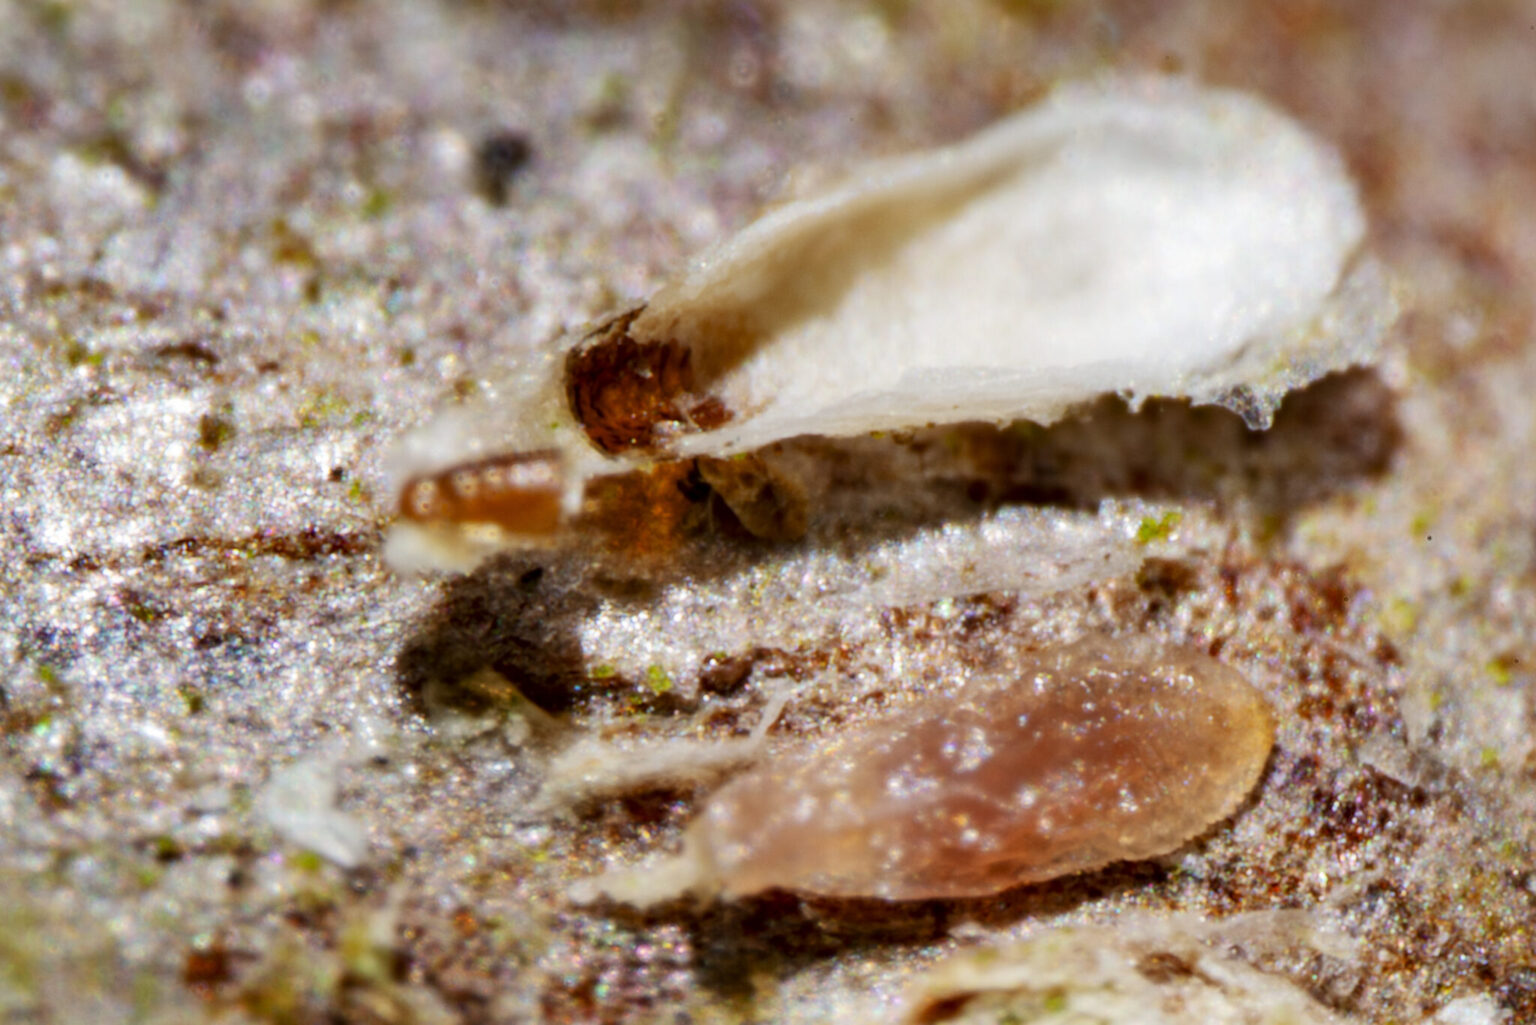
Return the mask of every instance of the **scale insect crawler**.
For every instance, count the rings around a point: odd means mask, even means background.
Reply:
[[[1135,78],[1063,87],[1043,102],[953,146],[869,164],[826,193],[784,204],[705,255],[645,303],[513,371],[478,398],[407,438],[394,460],[399,513],[385,553],[400,568],[468,569],[500,548],[553,539],[582,508],[589,481],[670,461],[697,460],[700,475],[756,534],[786,538],[805,528],[795,487],[752,454],[780,440],[809,435],[839,437],[957,422],[1050,422],[1107,393],[1135,403],[1157,396],[1224,404],[1262,427],[1287,390],[1373,357],[1394,307],[1378,266],[1362,253],[1365,225],[1358,198],[1336,154],[1262,99],[1175,79]]]
[[[1257,782],[1273,743],[1273,722],[1263,698],[1237,672],[1206,656],[1133,641],[1083,643],[1022,660],[1007,677],[974,682],[955,693],[932,697],[811,749],[781,754],[716,791],[688,830],[680,856],[580,883],[573,896],[648,903],[690,892],[700,896],[740,896],[774,888],[831,896],[914,899],[982,896],[1021,884],[1167,853],[1235,811]]]

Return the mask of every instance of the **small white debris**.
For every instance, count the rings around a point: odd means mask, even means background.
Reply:
[[[1426,1021],[1426,1025],[1504,1025],[1509,1020],[1508,1016],[1491,996],[1484,994],[1458,998],[1449,1002]]]
[[[323,753],[303,758],[274,772],[256,800],[257,813],[286,840],[310,851],[344,868],[353,868],[362,863],[368,852],[368,832],[361,821],[337,809],[339,755]]]
[[[723,775],[752,761],[760,751],[757,744],[745,738],[710,741],[680,739],[632,744],[585,738],[570,745],[551,760],[543,792],[545,798],[555,803],[568,803],[574,800],[625,793],[656,786],[714,782]]]

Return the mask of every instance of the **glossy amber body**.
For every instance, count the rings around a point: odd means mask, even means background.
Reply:
[[[497,527],[509,533],[530,536],[548,536],[561,526],[562,476],[558,453],[543,451],[502,456],[455,465],[440,473],[409,479],[401,490],[400,511],[402,518],[419,523],[485,524]]]
[[[780,757],[717,792],[688,837],[706,872],[728,895],[778,888],[827,895],[907,899],[979,896],[1031,882],[1168,852],[1233,812],[1255,785],[1272,746],[1273,724],[1264,700],[1237,672],[1204,655],[1135,642],[1095,642],[1028,659],[1010,680],[970,685],[954,696],[932,698],[800,756]]]

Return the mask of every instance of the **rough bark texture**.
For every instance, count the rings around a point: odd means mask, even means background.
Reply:
[[[1062,984],[1043,994],[949,982],[922,1019],[1070,1011],[1081,984],[1114,988],[1114,968],[1045,970],[1113,947],[1145,987],[1202,996],[1158,1005],[1168,1021],[1242,1021],[1256,1003],[1374,1023],[1536,1019],[1533,690],[1536,686],[1536,362],[1529,305],[1536,258],[1536,41],[1530,3],[1103,2],[481,2],[0,2],[0,927],[0,1017],[24,1021],[880,1021],[946,956],[985,948]],[[1154,402],[1135,414],[1109,400],[1050,430],[959,429],[786,448],[773,457],[805,484],[810,521],[803,541],[755,541],[682,480],[615,481],[589,547],[504,560],[465,579],[399,580],[379,564],[384,451],[401,431],[562,334],[644,299],[681,260],[745,221],[789,184],[831,179],[856,160],[964,136],[1062,79],[1107,68],[1172,69],[1265,94],[1340,148],[1363,186],[1378,252],[1399,278],[1407,312],[1383,367],[1330,378],[1290,398],[1267,433],[1225,412]],[[878,903],[765,894],[726,904],[577,908],[565,898],[571,881],[677,843],[709,776],[654,753],[743,735],[788,691],[765,755],[851,730],[907,695],[950,687],[1015,657],[1088,635],[1139,635],[1207,651],[1253,680],[1277,715],[1277,748],[1251,802],[1226,824],[1171,856],[968,900]],[[552,751],[594,736],[633,751],[634,784],[562,802],[537,798]],[[1135,911],[1162,924],[1132,933]]]

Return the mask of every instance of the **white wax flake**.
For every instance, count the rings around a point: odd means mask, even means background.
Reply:
[[[1493,997],[1485,994],[1458,998],[1448,1003],[1426,1021],[1426,1025],[1504,1025],[1511,1019],[1499,1006]]]
[[[1261,422],[1290,385],[1352,360],[1354,339],[1313,339],[1314,321],[1338,286],[1364,232],[1364,215],[1335,155],[1258,99],[1168,80],[1070,88],[954,148],[877,164],[825,197],[784,207],[744,231],[655,298],[633,327],[634,335],[674,337],[722,366],[712,389],[743,415],[721,430],[680,439],[676,449],[688,453],[750,448],[796,434],[844,434],[959,420],[1056,420],[1066,408],[1104,393],[1220,400],[1235,388],[1252,388]]]
[[[508,541],[543,532],[579,509],[588,479],[671,458],[730,456],[800,435],[843,437],[959,421],[1049,423],[1104,394],[1223,404],[1263,428],[1286,391],[1373,357],[1396,309],[1379,268],[1362,250],[1366,224],[1355,190],[1335,152],[1258,97],[1167,78],[1133,78],[1064,86],[1048,99],[956,145],[867,165],[822,195],[787,203],[706,254],[646,304],[571,342],[406,442],[398,460],[405,501],[390,551],[402,563],[462,568]],[[533,458],[560,473],[559,487],[489,495],[480,483]],[[467,465],[477,487],[457,496],[451,482]]]
[[[256,801],[257,812],[286,840],[311,851],[344,868],[352,868],[362,863],[367,854],[369,842],[366,828],[360,821],[336,808],[338,756],[321,754],[297,760],[273,773]]]
[[[1253,968],[1224,950],[1220,930],[1192,916],[1154,917],[1128,914],[1113,927],[1068,927],[1049,930],[1024,941],[977,947],[947,959],[917,977],[908,995],[903,1022],[954,1025],[990,1025],[999,1021],[1135,1022],[1139,1025],[1175,1025],[1180,1022],[1256,1025],[1346,1025],[1346,1019],[1329,1011],[1288,979]]]
[[[553,807],[596,796],[610,796],[662,785],[709,783],[757,758],[762,747],[752,740],[731,738],[717,741],[680,739],[638,744],[614,743],[595,738],[583,738],[572,743],[550,760],[541,797]]]
[[[553,807],[601,796],[610,796],[657,786],[707,784],[756,760],[763,753],[765,737],[794,693],[788,687],[770,697],[749,736],[710,740],[679,738],[637,743],[614,742],[596,737],[579,738],[555,754],[548,763],[541,799]]]

